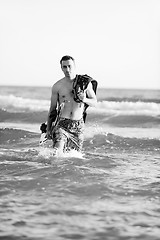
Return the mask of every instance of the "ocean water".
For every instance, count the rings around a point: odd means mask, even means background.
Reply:
[[[62,156],[53,156],[53,150],[50,143],[44,146],[39,146],[40,132],[39,127],[41,123],[46,121],[50,101],[51,87],[10,87],[0,86],[0,239],[5,240],[63,240],[67,239],[82,240],[135,240],[160,240],[160,90],[98,89],[98,103],[96,108],[89,108],[85,129],[85,139],[82,153],[72,151]]]

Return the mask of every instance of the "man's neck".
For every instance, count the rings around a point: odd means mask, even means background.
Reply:
[[[76,74],[71,77],[65,77],[67,81],[72,81],[76,78]]]

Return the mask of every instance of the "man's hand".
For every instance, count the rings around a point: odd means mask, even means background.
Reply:
[[[82,91],[81,90],[78,94],[77,92],[77,95],[80,100],[80,101],[85,102],[86,97],[86,93]]]
[[[47,139],[51,139],[52,138],[51,135],[51,131],[49,130],[47,130],[46,135]]]

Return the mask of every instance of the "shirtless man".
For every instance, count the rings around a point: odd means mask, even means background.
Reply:
[[[96,96],[91,83],[89,83],[85,91],[78,94],[78,96],[81,101],[82,102],[78,103],[73,99],[73,82],[76,78],[75,63],[74,59],[70,56],[63,56],[60,62],[62,70],[65,76],[54,84],[52,88],[51,101],[47,122],[47,138],[52,138],[53,142],[53,147],[63,152],[68,148],[72,148],[78,150],[82,150],[83,140],[83,136],[84,124],[83,120],[84,102],[90,106],[95,106],[97,102]],[[55,128],[53,123],[55,119],[57,112],[57,105],[60,109],[60,113],[59,117],[58,122]],[[86,96],[87,93],[87,98]]]

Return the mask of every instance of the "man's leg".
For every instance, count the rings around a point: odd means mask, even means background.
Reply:
[[[53,135],[52,140],[53,138],[53,147],[56,151],[56,153],[61,153],[65,152],[66,142],[67,144],[67,138],[65,134],[64,133],[64,129],[63,131],[60,127],[58,130],[57,128]]]
[[[54,144],[54,149],[56,149],[56,152],[59,153],[63,153],[65,149],[65,142],[63,139],[58,141]]]

